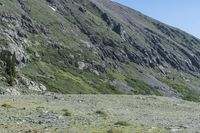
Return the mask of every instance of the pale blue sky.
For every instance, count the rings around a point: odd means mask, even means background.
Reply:
[[[200,0],[112,0],[125,5],[126,5],[143,13],[160,21],[179,28],[199,38],[200,38]]]

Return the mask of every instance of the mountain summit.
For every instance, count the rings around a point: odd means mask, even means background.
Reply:
[[[166,96],[182,98],[188,100],[199,101],[200,87],[199,81],[200,65],[200,40],[178,29],[162,23],[147,16],[139,12],[109,0],[5,0],[0,0],[0,33],[1,81],[0,81],[2,93],[15,92],[28,92],[29,90],[44,91],[49,91],[61,93],[124,94],[149,94]]]

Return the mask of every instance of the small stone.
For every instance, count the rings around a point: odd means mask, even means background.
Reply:
[[[41,91],[46,91],[47,90],[46,86],[42,85],[44,84],[39,84],[39,89],[40,87]]]

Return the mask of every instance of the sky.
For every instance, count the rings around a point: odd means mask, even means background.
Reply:
[[[130,7],[136,10],[141,12],[146,15],[165,23],[170,25],[181,29],[199,38],[200,38],[200,0],[112,0],[114,1]]]

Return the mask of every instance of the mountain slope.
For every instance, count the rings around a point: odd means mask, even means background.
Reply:
[[[11,55],[15,55],[18,69],[14,78],[14,83],[16,88],[28,88],[31,90],[46,90],[62,93],[82,93],[125,94],[151,94],[167,96],[173,96],[190,100],[199,101],[199,91],[200,53],[200,40],[176,28],[169,26],[122,5],[106,0],[43,0],[39,1],[29,0],[10,0],[8,1],[0,0],[0,40],[2,77],[1,84],[8,87],[7,81],[10,80],[10,73],[6,71],[10,60],[6,59]]]

